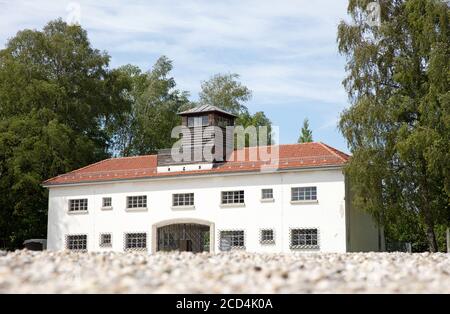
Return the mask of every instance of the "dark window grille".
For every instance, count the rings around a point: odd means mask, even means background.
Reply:
[[[147,247],[147,234],[145,233],[126,233],[125,236],[125,250],[145,250]]]
[[[220,232],[220,236],[221,250],[224,250],[224,243],[228,243],[226,244],[231,248],[245,248],[245,235],[243,230],[233,230],[231,231],[222,231]]]
[[[66,247],[68,250],[79,251],[86,251],[87,249],[87,235],[67,235],[66,238]]]
[[[104,234],[100,234],[100,247],[112,247],[112,235],[110,233],[106,233]]]
[[[291,248],[319,248],[318,237],[318,230],[316,229],[310,228],[312,229],[291,229]]]
[[[261,244],[271,244],[275,243],[274,234],[274,230],[272,229],[262,229],[260,235],[260,240]]]

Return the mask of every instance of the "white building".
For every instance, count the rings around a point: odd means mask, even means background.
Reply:
[[[384,249],[383,233],[370,216],[350,206],[349,190],[342,170],[349,156],[322,143],[278,145],[277,168],[272,171],[261,171],[262,161],[249,160],[251,149],[245,149],[247,156],[245,161],[177,163],[167,159],[167,154],[108,159],[48,180],[44,184],[49,190],[48,231],[48,250],[72,249],[77,250],[100,251],[108,250],[119,251],[139,249],[155,252],[160,250],[203,251],[217,252],[233,249],[243,249],[253,252],[275,252],[312,251],[330,252],[379,251]],[[231,116],[211,106],[206,106],[183,113],[183,124],[193,126],[195,120],[204,125],[214,125],[220,116],[233,120]],[[199,115],[208,117],[199,120]]]

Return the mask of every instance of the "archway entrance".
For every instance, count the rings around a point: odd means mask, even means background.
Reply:
[[[214,224],[210,222],[196,219],[177,219],[175,220],[163,221],[153,226],[153,240],[154,238],[153,252],[160,251],[186,251],[195,253],[208,252],[212,252],[214,245]]]
[[[211,227],[199,224],[188,224],[185,223],[181,224],[173,224],[158,228],[157,233],[158,244],[157,251],[185,251],[197,253],[204,252],[209,252],[210,240],[209,233],[210,235],[210,228]]]

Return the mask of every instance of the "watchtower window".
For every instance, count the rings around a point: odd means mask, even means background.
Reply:
[[[188,127],[189,127],[208,126],[209,122],[209,120],[208,115],[204,115],[200,116],[196,116],[188,117]]]
[[[217,125],[221,127],[225,127],[231,125],[232,125],[232,120],[229,119],[221,116],[218,116],[217,119]]]

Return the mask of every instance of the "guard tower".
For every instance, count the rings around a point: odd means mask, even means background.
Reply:
[[[185,171],[191,168],[196,170],[201,168],[191,166],[225,161],[227,157],[226,154],[232,151],[233,147],[233,128],[236,116],[230,113],[211,105],[200,105],[189,110],[178,113],[182,118],[182,126],[187,127],[190,132],[189,136],[183,136],[182,141],[182,149],[185,154],[190,156],[189,160],[177,161],[172,160],[171,149],[163,149],[158,152],[158,170],[164,170],[164,167],[187,165],[179,170]],[[207,159],[201,154],[206,150],[220,157],[213,160]],[[210,132],[214,129],[209,127],[217,127],[221,132],[222,138],[218,137],[216,132]],[[170,168],[165,169],[170,171]],[[177,169],[180,167],[172,168]]]

